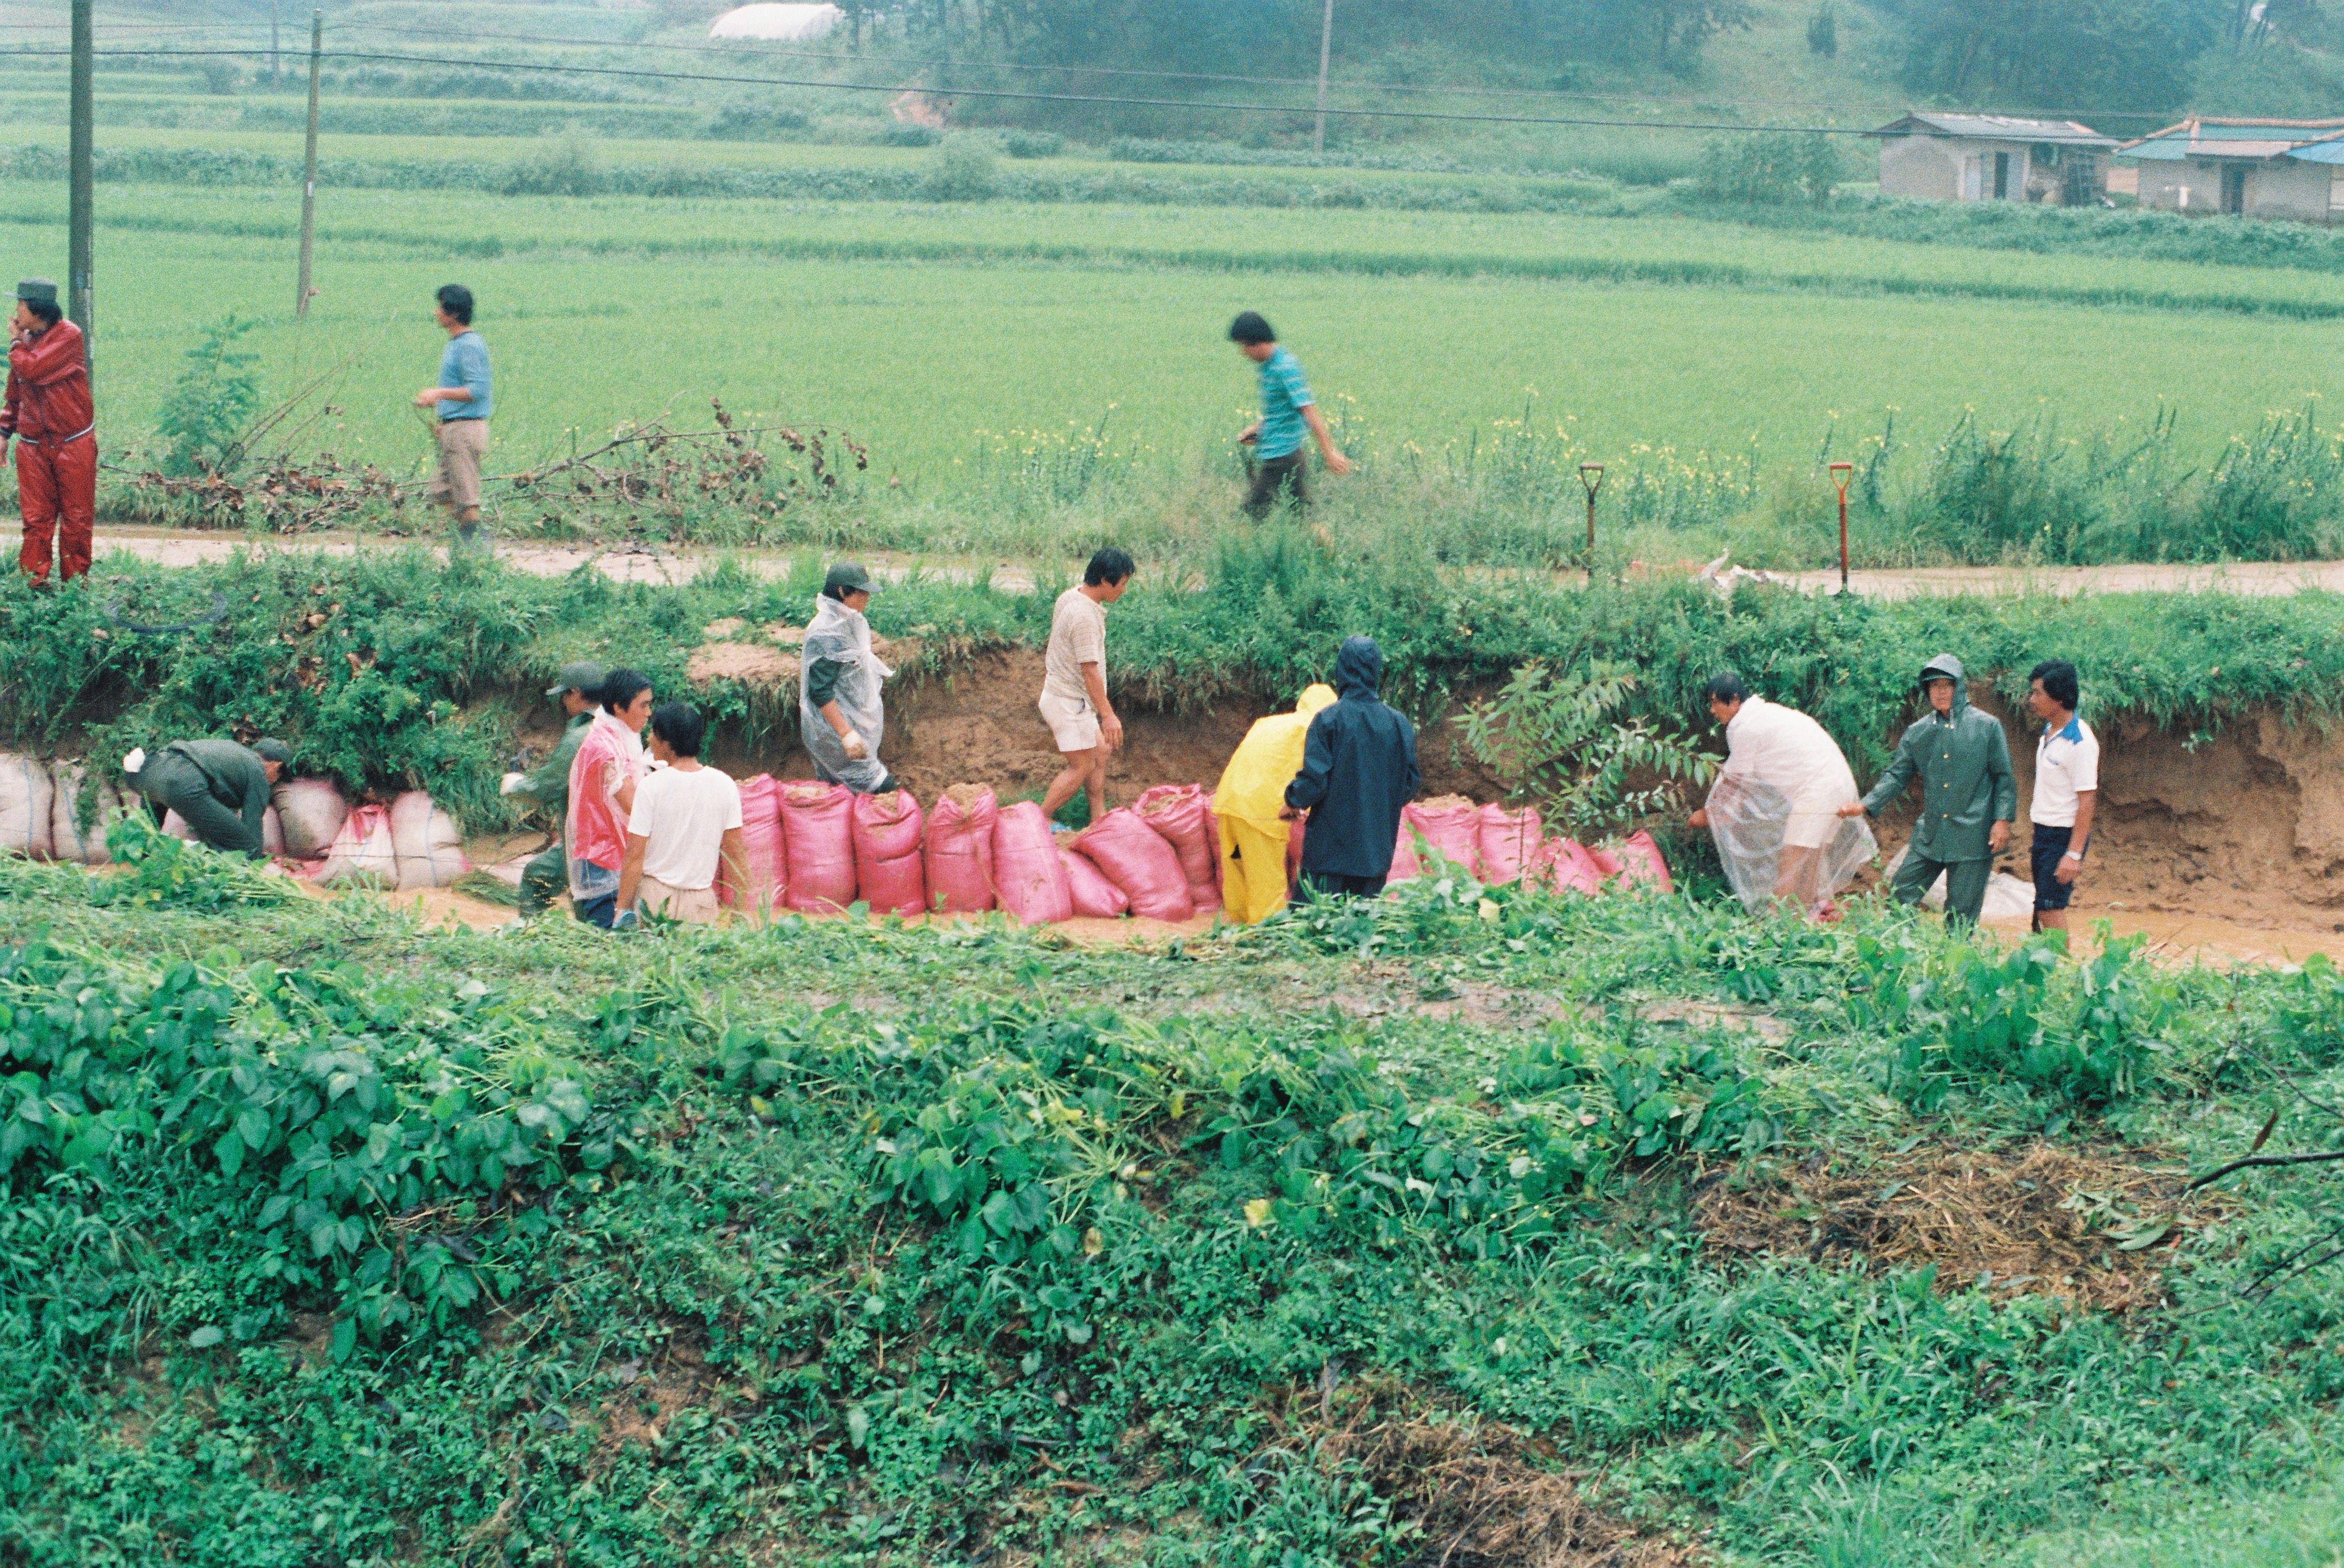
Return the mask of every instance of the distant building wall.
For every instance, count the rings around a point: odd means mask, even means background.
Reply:
[[[2284,158],[2256,166],[2248,176],[2245,207],[2248,216],[2296,219],[2325,223],[2329,219],[2332,175],[2330,167]]]
[[[1880,184],[1883,194],[1925,199],[1955,200],[1995,200],[1995,170],[1997,153],[2009,158],[2004,199],[2025,200],[2030,176],[2029,144],[2024,142],[1915,136],[1884,141],[1880,159]]]
[[[2141,206],[2165,207],[2203,215],[2219,214],[2221,207],[2221,177],[2218,165],[2208,159],[2146,160],[2138,165],[2137,199]]]
[[[2325,223],[2330,221],[2335,170],[2328,166],[2283,158],[2229,167],[2244,169],[2243,210],[2244,216]],[[2185,211],[2197,216],[2215,216],[2224,212],[2222,160],[2188,158],[2170,161],[2145,161],[2137,166],[2137,198],[2141,206]]]

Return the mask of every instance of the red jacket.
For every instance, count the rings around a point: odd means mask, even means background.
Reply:
[[[0,438],[12,434],[36,443],[62,441],[89,430],[94,423],[94,410],[81,329],[71,321],[62,319],[29,342],[10,346],[5,400],[0,402]]]

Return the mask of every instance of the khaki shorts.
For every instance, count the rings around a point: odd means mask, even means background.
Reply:
[[[1076,701],[1045,693],[1036,705],[1054,737],[1056,747],[1062,754],[1095,751],[1101,743],[1101,730],[1096,712],[1086,700]]]
[[[644,908],[681,922],[691,924],[712,924],[719,918],[720,907],[714,888],[683,889],[674,887],[649,875],[642,875],[638,882],[638,901]]]
[[[479,506],[481,491],[480,469],[488,442],[487,420],[480,419],[443,420],[437,427],[438,462],[425,494],[430,501],[460,510]]]

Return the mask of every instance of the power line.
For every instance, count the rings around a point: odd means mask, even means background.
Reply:
[[[335,49],[326,56],[345,61],[475,67],[493,64],[502,70],[667,81],[682,81],[863,93],[913,94],[938,97],[1283,115],[1308,112],[1298,106],[942,86],[930,84],[870,84],[651,70],[637,68],[506,62]],[[1329,106],[1328,114],[1356,119],[1389,119],[1594,128],[1864,136],[1874,133],[1849,126],[1756,126],[1735,122],[1626,120],[1584,116],[1547,116]],[[113,48],[98,52],[108,58],[180,58],[267,57],[267,49],[142,50]],[[2026,139],[2046,142],[2085,139],[2056,136],[2034,136]],[[36,56],[56,52],[27,51]]]
[[[771,57],[937,69],[983,70],[1198,82],[1232,86],[1309,87],[1316,77],[1289,78],[1097,66],[894,56],[881,58],[834,51],[793,50],[745,40],[725,45],[611,40],[437,28],[435,39],[599,49],[621,49],[734,56],[744,53]],[[1335,81],[1330,89],[1355,93],[1662,104],[1733,107],[1877,110],[1904,100],[1891,99],[1874,103],[1787,98],[1729,98],[1571,89]],[[2168,111],[2104,109],[1997,110],[1963,107],[1911,112],[1955,113],[2007,117],[2167,120]],[[251,24],[217,23],[126,26],[126,33],[248,31]],[[404,35],[408,30],[385,24],[357,22],[338,25],[341,31]],[[481,66],[526,65],[491,59],[467,59],[450,63]],[[42,29],[44,24],[0,24],[0,28]],[[227,51],[188,50],[192,56]],[[974,88],[955,96],[976,96]],[[686,80],[717,79],[678,76]]]

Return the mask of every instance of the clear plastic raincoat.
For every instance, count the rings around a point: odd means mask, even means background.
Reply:
[[[1745,700],[1725,730],[1730,754],[1703,805],[1730,885],[1753,914],[1777,899],[1789,899],[1811,916],[1820,910],[1878,851],[1864,819],[1838,817],[1837,809],[1858,799],[1853,774],[1837,745],[1814,718],[1754,696]]]
[[[815,613],[806,631],[801,651],[801,730],[819,777],[863,794],[876,793],[890,774],[878,756],[884,719],[882,684],[894,671],[874,654],[866,616],[825,594],[817,598]],[[845,665],[832,696],[849,725],[863,739],[868,754],[861,760],[847,757],[841,737],[812,702],[807,684],[816,663],[828,659]]]

